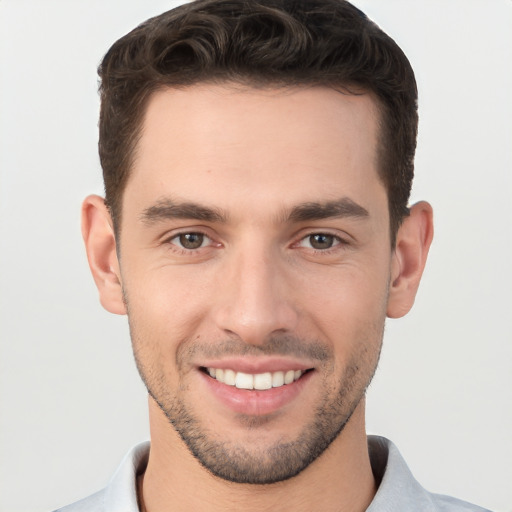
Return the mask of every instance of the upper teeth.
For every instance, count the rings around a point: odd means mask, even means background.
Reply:
[[[290,384],[300,378],[304,371],[300,370],[295,370],[271,372],[256,374],[251,374],[239,372],[229,369],[207,368],[209,375],[219,381],[227,385],[234,386],[240,389],[257,390],[266,390],[275,387],[280,387],[286,384]]]

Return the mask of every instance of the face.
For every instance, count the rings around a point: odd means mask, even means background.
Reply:
[[[387,305],[392,257],[386,191],[376,172],[377,110],[370,95],[352,96],[321,88],[264,91],[223,86],[204,85],[158,92],[150,100],[131,176],[124,192],[120,243],[120,276],[138,368],[151,396],[197,459],[216,476],[236,482],[270,483],[294,476],[316,459],[337,438],[362,399],[378,362]]]

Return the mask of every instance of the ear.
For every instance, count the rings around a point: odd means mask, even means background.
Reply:
[[[115,314],[127,314],[123,298],[119,261],[117,257],[115,237],[111,216],[102,197],[91,195],[84,200],[82,207],[82,233],[86,248],[89,265],[98,290],[101,304],[108,311]]]
[[[398,318],[407,314],[413,305],[417,291],[426,261],[429,249],[433,236],[433,211],[429,203],[423,201],[411,206],[410,214],[403,222],[398,231],[394,253],[392,257],[391,276],[391,282],[388,301],[387,316],[391,318]]]

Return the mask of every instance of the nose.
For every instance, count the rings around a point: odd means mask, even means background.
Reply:
[[[292,287],[290,280],[290,273],[285,261],[269,249],[251,247],[240,251],[225,260],[223,271],[219,277],[219,287],[214,310],[214,320],[219,328],[229,335],[234,335],[246,343],[256,345],[264,344],[273,334],[292,332],[297,327],[298,313],[293,304]]]

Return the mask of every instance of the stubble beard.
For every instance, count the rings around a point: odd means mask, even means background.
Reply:
[[[219,440],[218,433],[213,432],[195,415],[186,401],[186,388],[172,396],[165,384],[164,373],[151,370],[143,363],[139,348],[141,340],[137,340],[131,327],[135,358],[139,372],[150,394],[194,457],[214,476],[234,483],[255,484],[270,484],[286,480],[297,475],[319,457],[341,433],[365,394],[376,370],[382,343],[382,331],[379,346],[375,350],[375,340],[361,341],[359,353],[354,355],[335,385],[328,385],[329,377],[334,371],[333,357],[329,355],[321,366],[325,393],[312,416],[312,420],[303,427],[301,433],[293,440],[279,440],[257,452],[248,449],[247,444]],[[256,430],[259,424],[265,424],[266,418],[245,418],[248,429]],[[310,352],[326,351],[323,345],[309,343]],[[293,345],[305,347],[306,343],[293,339]],[[272,347],[280,345],[279,339],[271,341]],[[288,338],[282,345],[292,346]],[[374,347],[375,352],[371,354],[367,347]],[[253,347],[247,346],[244,351],[252,351]],[[275,352],[273,348],[265,352]],[[230,433],[224,433],[228,439]]]

